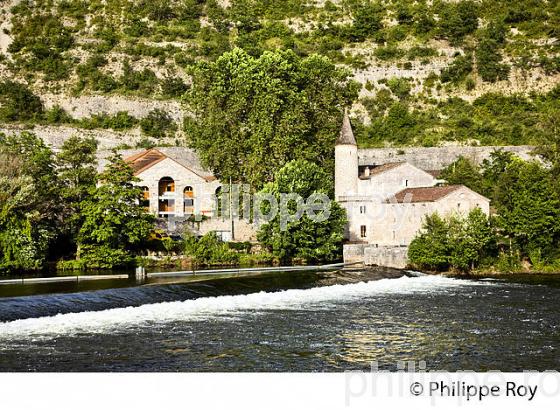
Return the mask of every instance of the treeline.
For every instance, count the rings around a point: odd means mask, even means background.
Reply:
[[[533,270],[560,269],[560,200],[558,126],[552,119],[550,133],[555,133],[547,145],[537,149],[538,159],[526,161],[509,152],[497,151],[479,167],[462,157],[443,171],[442,177],[452,184],[462,184],[491,199],[491,215],[489,219],[480,211],[476,210],[466,217],[455,216],[445,219],[435,214],[427,219],[423,231],[410,245],[409,258],[411,263],[423,269],[468,271],[474,269],[496,269],[500,271],[513,271],[531,266]]]

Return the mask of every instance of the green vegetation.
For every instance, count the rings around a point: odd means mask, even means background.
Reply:
[[[129,130],[136,127],[140,128],[146,136],[156,138],[173,137],[177,129],[176,123],[163,111],[159,109],[154,109],[144,118],[138,119],[123,110],[112,115],[104,113],[95,114],[88,118],[78,119],[73,118],[62,108],[54,105],[51,109],[45,110],[40,98],[33,93],[23,84],[7,80],[0,84],[0,120],[6,122],[14,122],[28,124],[66,125],[86,129],[111,129],[117,131]]]
[[[109,160],[109,165],[99,178],[102,183],[92,191],[90,195],[83,200],[80,205],[83,221],[78,236],[78,249],[77,256],[87,267],[106,268],[132,264],[131,251],[145,240],[153,228],[154,218],[146,213],[139,204],[142,198],[142,190],[132,184],[138,180],[133,175],[133,170],[118,154],[114,154]]]
[[[308,159],[329,169],[333,166],[334,142],[340,126],[342,110],[356,96],[356,86],[349,79],[349,73],[339,69],[326,57],[314,56],[303,59],[291,51],[265,52],[260,58],[254,58],[241,49],[223,55],[214,63],[200,63],[192,70],[193,84],[187,96],[188,106],[195,116],[186,120],[186,131],[190,138],[189,144],[197,150],[203,161],[219,179],[246,182],[256,189],[272,179],[274,171],[293,159]]]
[[[330,215],[325,215],[325,221],[312,221],[307,214],[296,220],[287,220],[297,212],[297,205],[295,200],[289,199],[287,203],[288,213],[286,226],[282,227],[282,215],[278,215],[271,221],[262,225],[258,233],[258,239],[272,254],[284,262],[299,260],[306,262],[316,262],[333,261],[341,258],[342,242],[345,225],[347,221],[345,212],[338,203],[332,202],[330,208]],[[323,168],[313,163],[303,160],[296,160],[288,163],[276,173],[274,182],[268,183],[260,193],[271,194],[281,203],[280,194],[296,194],[305,199],[317,194],[332,195],[333,181],[331,175]]]
[[[492,231],[487,217],[480,209],[476,208],[463,218],[453,216],[447,219],[443,219],[437,214],[427,217],[423,228],[423,232],[412,241],[409,248],[409,259],[410,263],[423,269],[442,271],[453,269],[461,271],[469,271],[480,265],[484,258],[492,255],[496,247],[496,237]]]
[[[480,86],[506,80],[515,69],[516,78],[532,78],[534,84],[560,72],[560,44],[556,41],[560,19],[560,7],[557,2],[542,0],[507,1],[503,0],[420,1],[404,0],[347,0],[317,4],[304,0],[275,2],[268,0],[232,0],[224,7],[215,0],[162,0],[133,2],[129,0],[94,1],[68,0],[57,2],[39,0],[20,2],[13,10],[11,34],[14,40],[9,49],[10,58],[1,59],[0,65],[11,73],[13,81],[26,82],[38,96],[44,91],[80,94],[102,93],[162,99],[182,99],[190,88],[183,72],[193,73],[202,62],[213,64],[226,53],[238,48],[257,60],[265,53],[290,50],[302,59],[316,55],[327,57],[333,63],[355,70],[379,67],[387,72],[387,77],[375,82],[365,74],[362,85],[374,94],[365,98],[372,125],[363,127],[357,138],[362,147],[394,145],[435,145],[450,141],[471,144],[519,144],[536,142],[523,129],[510,132],[511,123],[506,116],[479,119],[473,128],[461,118],[448,115],[447,106]],[[428,69],[426,74],[421,73],[410,81],[410,91],[403,93],[400,87],[390,89],[400,105],[393,107],[376,106],[376,96],[384,90],[384,84],[395,79],[394,66],[406,70]],[[502,83],[487,95],[508,98],[501,86],[513,87],[540,110],[539,100],[547,99],[544,92],[533,93],[517,81],[511,85]],[[432,62],[445,65],[441,71],[429,69]],[[162,131],[147,124],[143,128],[160,135]],[[12,106],[12,117],[21,115]],[[56,113],[52,113],[51,123],[57,122]],[[410,131],[397,131],[402,126],[409,127]]]
[[[463,157],[443,171],[443,175],[449,182],[464,184],[491,199],[494,213],[489,223],[478,216],[474,219],[472,214],[464,221],[453,218],[444,221],[436,215],[428,219],[423,232],[411,244],[409,254],[411,262],[421,268],[440,270],[454,269],[462,271],[477,269],[517,270],[527,262],[539,271],[560,264],[560,185],[555,175],[559,157],[555,153],[555,145],[540,146],[540,151],[549,154],[549,158],[554,158],[549,168],[536,161],[524,161],[509,153],[497,151],[478,168]]]
[[[379,92],[375,98],[362,100],[373,121],[369,126],[357,127],[356,133],[360,145],[366,147],[375,147],[384,146],[389,135],[393,145],[410,145],[435,146],[444,141],[452,141],[465,144],[496,145],[539,145],[547,134],[547,124],[550,118],[560,116],[560,85],[545,94],[532,94],[528,96],[516,95],[506,96],[499,94],[484,94],[470,103],[458,98],[452,98],[438,102],[434,106],[422,109],[415,109],[407,96],[405,83],[401,80],[396,82],[388,82],[392,94]]]
[[[118,156],[111,157],[107,171],[100,176],[102,184],[98,186],[95,164],[96,141],[89,139],[72,138],[66,141],[57,156],[40,140],[32,134],[23,133],[17,136],[7,136],[0,134],[0,238],[0,272],[36,270],[45,267],[46,263],[61,258],[77,259],[76,264],[84,268],[110,268],[131,263],[136,246],[145,241],[152,228],[153,219],[137,204],[142,192],[131,184],[133,180],[131,168]]]

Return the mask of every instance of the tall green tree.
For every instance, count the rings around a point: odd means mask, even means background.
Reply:
[[[357,87],[350,81],[349,72],[338,68],[327,58],[315,55],[302,59],[291,51],[266,52],[256,59],[239,48],[223,55],[214,62],[201,62],[192,70],[193,84],[186,100],[189,109],[195,116],[187,117],[186,130],[189,136],[189,144],[198,151],[202,160],[220,179],[247,182],[257,189],[273,178],[274,172],[292,159],[305,159],[314,161],[328,169],[334,166],[334,142],[341,124],[343,108],[357,96]]]
[[[82,138],[73,135],[63,143],[60,151],[56,156],[56,162],[58,167],[59,177],[60,196],[63,208],[61,234],[55,247],[57,251],[55,256],[69,256],[76,251],[77,236],[83,222],[81,214],[81,204],[95,188],[97,180],[96,155],[98,144],[94,138]]]
[[[286,226],[282,227],[281,215],[277,215],[273,220],[261,226],[257,236],[259,241],[276,256],[283,261],[289,261],[295,258],[311,262],[333,261],[342,257],[342,244],[346,222],[346,212],[335,202],[331,200],[329,218],[321,222],[311,220],[307,215],[303,215],[297,220],[288,222]],[[306,200],[314,194],[332,195],[332,177],[320,166],[305,160],[294,160],[287,164],[277,172],[274,182],[268,183],[260,193],[272,194],[279,204],[281,201],[281,194],[297,194]],[[290,214],[295,214],[296,206],[294,202],[290,201],[288,207]]]
[[[47,260],[49,246],[57,233],[57,224],[60,212],[57,184],[57,176],[52,152],[42,141],[32,134],[22,133],[16,136],[0,134],[0,271],[29,270],[42,268]]]
[[[154,226],[154,219],[152,215],[147,214],[139,204],[142,197],[141,189],[133,184],[137,181],[130,166],[125,162],[119,154],[115,153],[109,160],[109,164],[105,171],[100,175],[100,185],[81,204],[82,216],[84,220],[78,236],[79,245],[78,258],[83,259],[88,267],[109,268],[127,265],[132,262],[132,250],[146,239]]]

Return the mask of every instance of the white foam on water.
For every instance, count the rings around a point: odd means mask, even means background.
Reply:
[[[447,278],[439,276],[405,277],[343,285],[337,285],[306,289],[293,289],[269,293],[263,292],[245,295],[207,297],[186,301],[149,304],[138,307],[120,308],[94,312],[71,313],[54,316],[19,320],[11,322],[0,323],[0,339],[42,336],[46,337],[66,334],[89,333],[104,333],[129,329],[138,326],[149,326],[162,322],[205,320],[212,317],[234,318],[240,314],[259,313],[268,310],[298,310],[304,308],[327,308],[334,303],[345,302],[372,296],[388,294],[409,294],[421,292],[426,293],[442,292],[467,285],[476,286],[476,282]]]

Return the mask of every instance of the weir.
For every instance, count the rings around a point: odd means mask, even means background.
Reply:
[[[78,282],[100,280],[128,279],[132,276],[139,280],[150,278],[166,278],[181,277],[199,275],[214,275],[233,274],[257,272],[282,272],[305,271],[322,271],[335,270],[347,266],[357,264],[355,263],[338,263],[336,264],[331,264],[315,266],[295,266],[279,267],[257,268],[242,268],[220,269],[196,270],[190,270],[170,272],[156,272],[146,273],[145,268],[137,268],[135,272],[131,275],[126,274],[112,275],[85,275],[39,278],[20,278],[16,279],[0,280],[0,285],[11,285],[32,284],[49,283]]]

